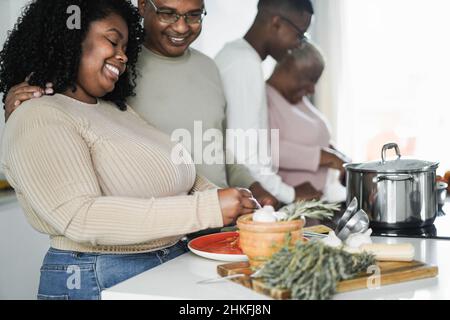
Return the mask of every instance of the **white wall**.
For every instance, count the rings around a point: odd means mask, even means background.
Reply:
[[[0,205],[0,300],[11,299],[31,300],[36,298],[39,283],[40,269],[45,254],[49,247],[49,239],[47,235],[40,234],[31,228],[17,202]]]
[[[256,7],[258,0],[228,0],[224,1],[212,0],[205,0],[206,9],[208,14],[205,18],[201,35],[194,45],[207,55],[214,57],[227,41],[228,42],[243,36],[250,26],[256,14]]]

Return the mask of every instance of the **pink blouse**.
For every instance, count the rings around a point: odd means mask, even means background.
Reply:
[[[304,97],[303,101],[295,105],[290,104],[278,91],[268,84],[266,85],[269,113],[269,120],[271,129],[279,129],[280,139],[279,151],[280,153],[279,165],[280,165],[279,173],[284,182],[294,187],[306,182],[310,182],[317,190],[323,191],[327,177],[328,169],[323,167],[319,167],[321,148],[325,147],[329,147],[331,137],[329,124],[323,115],[315,108],[307,97]]]

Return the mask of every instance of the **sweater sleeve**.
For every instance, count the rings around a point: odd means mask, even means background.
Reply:
[[[223,225],[217,192],[215,189],[196,193],[192,195],[145,199],[109,196],[103,196],[97,179],[95,166],[92,161],[89,148],[70,118],[62,112],[50,107],[38,107],[28,108],[24,106],[19,109],[14,122],[8,124],[13,126],[3,143],[7,145],[3,150],[3,163],[8,179],[15,189],[28,203],[36,215],[62,235],[78,243],[97,245],[125,245],[138,244],[170,236],[186,234],[208,228],[219,227]]]
[[[197,192],[201,192],[209,190],[215,190],[219,189],[219,187],[212,183],[206,178],[202,176],[198,175],[197,174],[196,179],[194,185],[191,190],[189,194],[193,194]]]

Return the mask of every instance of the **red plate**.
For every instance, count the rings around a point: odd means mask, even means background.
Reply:
[[[239,247],[239,232],[224,232],[203,236],[195,239],[189,242],[189,249],[194,253],[200,256],[210,259],[222,261],[247,261],[248,259]]]

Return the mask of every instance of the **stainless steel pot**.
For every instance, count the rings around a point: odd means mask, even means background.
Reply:
[[[359,209],[363,209],[369,216],[372,228],[386,228],[391,229],[424,227],[433,224],[438,212],[438,208],[436,192],[436,171],[440,163],[408,159],[402,159],[398,144],[392,143],[384,145],[381,154],[382,160],[375,162],[345,165],[347,184],[347,205],[355,196],[358,200]],[[386,160],[386,152],[390,149],[395,149],[397,156],[396,160]]]

